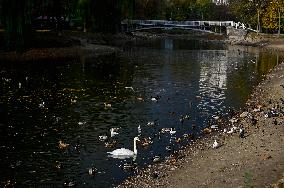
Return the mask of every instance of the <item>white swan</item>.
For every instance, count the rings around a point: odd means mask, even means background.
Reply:
[[[106,152],[111,155],[109,156],[111,157],[121,159],[123,159],[131,157],[135,157],[137,154],[136,142],[139,141],[140,141],[138,137],[135,137],[134,140],[134,147],[133,151],[132,151],[128,149],[123,148],[117,149],[111,152]]]

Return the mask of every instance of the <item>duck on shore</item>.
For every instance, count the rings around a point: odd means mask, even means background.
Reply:
[[[243,128],[240,128],[239,132],[240,130],[239,135],[240,138],[244,138],[245,137],[244,134],[245,132]]]
[[[218,142],[216,141],[218,140],[214,140],[214,142],[212,146],[215,150],[216,149],[220,146]]]

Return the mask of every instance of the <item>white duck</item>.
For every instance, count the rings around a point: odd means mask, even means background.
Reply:
[[[108,136],[106,135],[99,135],[99,140],[102,141],[106,141],[108,138]]]
[[[217,140],[215,140],[212,147],[214,148],[218,148],[219,146],[219,142],[218,144]]]
[[[158,102],[158,99],[155,97],[151,97],[151,101],[154,102]]]
[[[123,148],[117,149],[111,152],[106,152],[109,153],[111,156],[110,157],[122,159],[131,157],[135,157],[137,155],[137,151],[136,142],[139,141],[140,141],[138,137],[135,137],[134,140],[134,147],[133,151],[132,151],[128,149]]]
[[[155,125],[155,122],[153,121],[151,121],[147,123],[147,126],[151,126]]]
[[[234,128],[232,128],[228,131],[226,132],[229,134],[235,133],[234,132]]]
[[[43,102],[39,104],[39,108],[44,108],[45,104],[44,100]]]
[[[110,131],[111,137],[113,137],[118,134],[120,133],[116,132],[116,131],[120,130],[117,128],[111,128]]]
[[[170,132],[171,135],[176,134],[176,130],[172,128],[171,128],[169,132]]]
[[[138,127],[138,134],[141,134],[142,130],[140,124]]]

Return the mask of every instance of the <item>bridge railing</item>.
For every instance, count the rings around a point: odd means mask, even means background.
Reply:
[[[125,24],[129,24],[146,25],[151,25],[155,26],[160,25],[176,25],[193,26],[235,26],[239,24],[232,21],[177,21],[159,20],[123,20],[122,23]]]
[[[246,29],[245,25],[243,23],[231,21],[178,21],[158,20],[123,20],[121,23],[128,26],[135,25],[139,27],[184,27],[182,28],[191,27],[208,27],[213,26],[222,27],[226,27],[230,26],[232,27]]]

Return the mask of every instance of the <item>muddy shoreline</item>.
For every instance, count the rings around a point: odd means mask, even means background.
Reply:
[[[0,62],[26,62],[57,61],[62,61],[77,60],[78,63],[83,59],[90,58],[94,58],[110,56],[117,55],[121,50],[116,43],[121,43],[125,40],[128,41],[132,39],[128,37],[123,35],[107,35],[87,33],[66,31],[62,36],[58,36],[58,34],[54,32],[39,33],[35,33],[35,35],[30,42],[30,46],[22,52],[10,51],[6,51],[0,48]],[[1,38],[1,32],[0,34],[0,42],[3,42],[3,37]]]
[[[8,51],[4,51],[4,45],[0,47],[0,62],[17,62],[40,61],[45,61],[81,59],[86,57],[89,58],[96,58],[100,56],[106,56],[120,53],[122,48],[130,43],[139,43],[151,40],[156,40],[164,38],[192,39],[196,40],[196,38],[201,41],[205,42],[224,43],[224,36],[212,34],[205,34],[198,32],[192,32],[170,31],[165,34],[164,31],[140,32],[121,34],[123,33],[112,35],[114,34],[85,33],[79,32],[65,31],[62,36],[58,36],[58,34],[54,32],[38,32],[34,33],[34,36],[30,42],[29,40],[30,46],[22,52]],[[4,32],[0,33],[0,42],[4,44]]]

